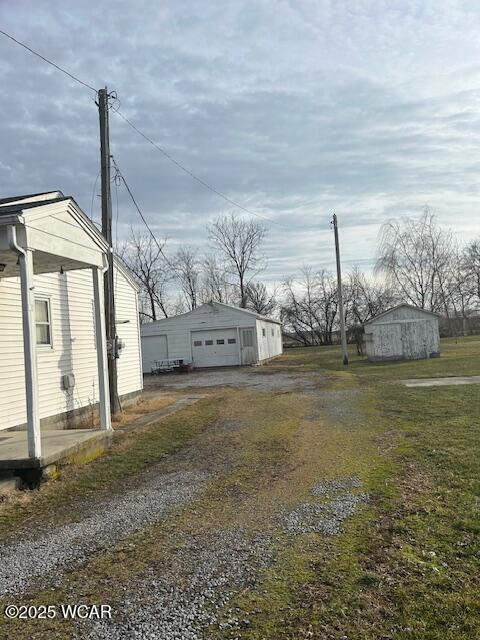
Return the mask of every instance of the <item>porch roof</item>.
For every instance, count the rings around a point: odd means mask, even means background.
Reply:
[[[107,243],[99,231],[80,208],[72,197],[66,196],[60,191],[52,191],[39,194],[34,194],[0,199],[0,260],[1,268],[0,277],[18,276],[17,255],[11,249],[7,235],[7,226],[11,225],[15,226],[18,245],[23,249],[33,249],[34,273],[44,273],[59,270],[65,271],[84,268],[88,266],[106,267],[109,248]]]

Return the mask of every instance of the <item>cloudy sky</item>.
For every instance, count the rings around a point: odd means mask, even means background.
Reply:
[[[341,224],[342,255],[347,266],[358,262],[367,269],[372,266],[380,223],[396,215],[418,215],[427,203],[436,213],[440,222],[452,226],[462,240],[480,234],[480,4],[472,0],[200,0],[68,1],[0,0],[0,27],[94,86],[117,90],[121,111],[184,165],[232,199],[275,222],[267,222],[268,281],[277,281],[308,263],[318,267],[333,267],[333,240],[328,223],[333,210]],[[93,94],[0,35],[1,112],[0,195],[4,196],[54,189],[73,196],[89,216],[99,166],[98,117]],[[111,149],[156,234],[168,237],[171,250],[183,242],[204,250],[207,244],[205,224],[233,207],[188,177],[144,141],[117,116],[111,115]],[[119,237],[140,222],[126,195],[120,190]],[[99,219],[99,199],[94,195],[93,216]]]

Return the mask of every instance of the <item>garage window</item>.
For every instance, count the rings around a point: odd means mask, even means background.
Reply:
[[[228,340],[228,344],[236,344],[236,339],[234,338],[229,338]]]
[[[272,327],[271,331],[271,335],[274,336],[274,330]]]
[[[262,336],[265,337],[266,333],[265,328],[262,328]]]
[[[217,345],[221,345],[225,344],[225,340],[223,339],[217,339],[216,343]]]
[[[212,346],[213,344],[213,340],[205,340],[205,346]]]
[[[200,340],[195,340],[193,345],[197,347],[202,346],[202,341]]]

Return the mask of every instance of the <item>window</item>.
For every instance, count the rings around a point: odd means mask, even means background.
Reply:
[[[205,346],[212,346],[213,344],[213,340],[205,340]]]
[[[219,345],[223,345],[225,344],[225,340],[223,339],[217,339],[216,344]]]
[[[265,328],[262,328],[262,336],[265,337],[266,335],[266,333]]]
[[[228,340],[228,344],[236,344],[236,339],[234,338],[229,338]]]
[[[51,324],[50,303],[48,299],[35,299],[35,314],[36,336],[36,345],[51,345]]]
[[[271,331],[271,335],[274,336],[274,330],[272,327]]]
[[[252,347],[253,345],[253,332],[250,328],[249,330],[243,330],[242,333],[242,343],[243,347]]]
[[[202,341],[200,340],[195,340],[194,342],[194,346],[197,347],[202,346]]]

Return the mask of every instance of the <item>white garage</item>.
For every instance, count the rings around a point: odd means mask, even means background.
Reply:
[[[151,372],[160,360],[182,360],[186,363],[192,363],[197,368],[256,364],[282,354],[282,340],[281,323],[276,320],[264,317],[251,311],[223,303],[209,302],[188,313],[142,325],[141,331],[143,366],[145,373]]]

